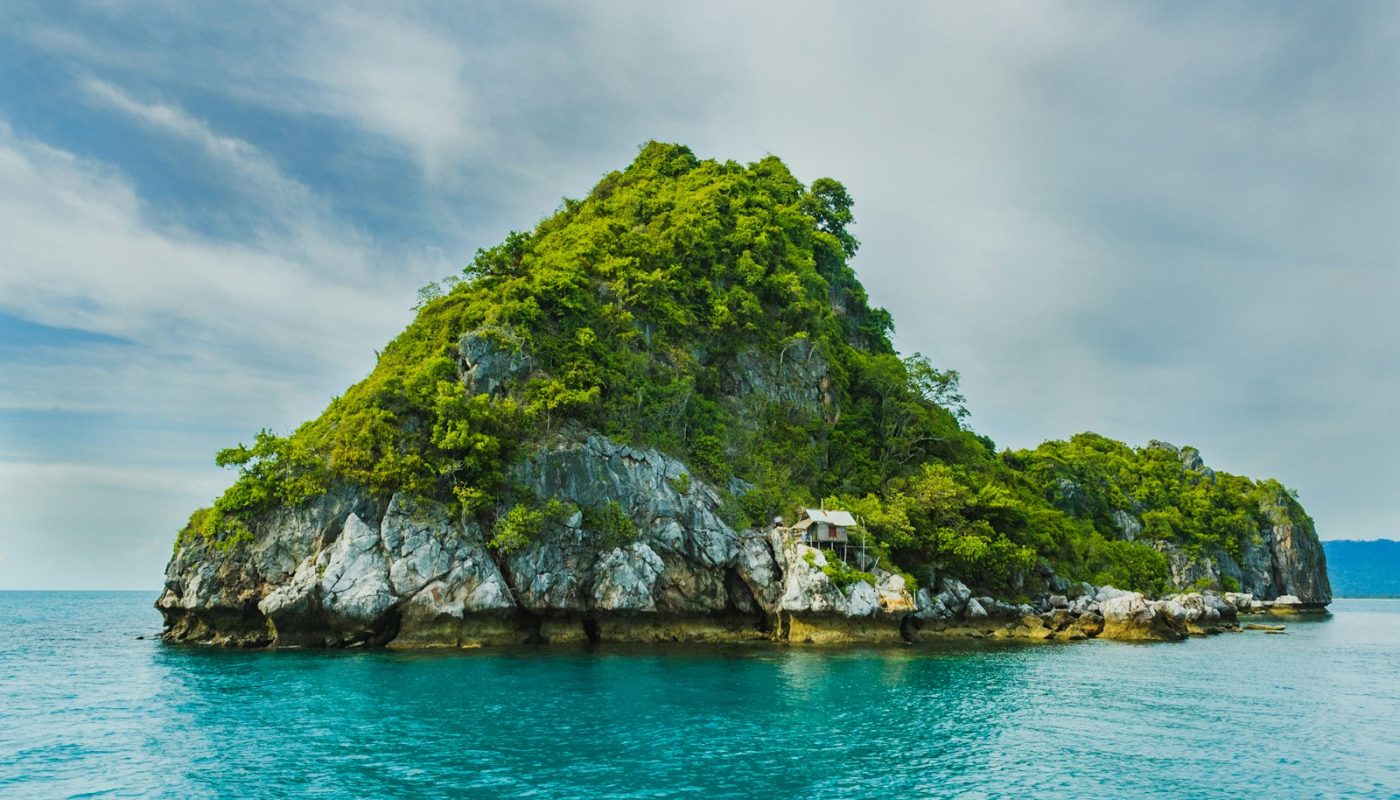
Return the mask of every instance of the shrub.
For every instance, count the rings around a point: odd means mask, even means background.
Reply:
[[[606,550],[628,546],[637,540],[639,533],[634,521],[626,513],[619,502],[613,500],[596,507],[585,509],[583,516],[584,529],[594,532],[599,549]]]
[[[682,473],[668,480],[669,485],[678,493],[682,495],[688,494],[692,485],[691,476],[687,473]]]
[[[538,508],[524,502],[513,506],[496,521],[491,539],[487,543],[488,547],[502,555],[510,555],[524,549],[537,540],[547,525],[558,525],[574,511],[569,504],[553,499]]]
[[[835,586],[844,591],[856,583],[863,581],[872,585],[876,585],[876,579],[873,574],[855,569],[830,552],[824,554],[826,562],[821,568],[822,572],[828,577]],[[804,555],[804,559],[810,566],[816,566],[816,552],[810,549]]]

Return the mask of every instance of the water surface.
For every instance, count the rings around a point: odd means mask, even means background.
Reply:
[[[341,798],[374,797],[644,798],[1097,797],[1221,798],[1390,797],[1400,796],[1400,601],[1339,601],[1328,620],[1289,622],[1286,635],[1230,634],[1176,644],[1137,645],[1109,642],[990,646],[830,649],[797,646],[529,648],[467,652],[249,652],[166,646],[149,638],[159,628],[150,593],[0,592],[0,797]]]

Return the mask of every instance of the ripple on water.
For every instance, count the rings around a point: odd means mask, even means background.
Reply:
[[[134,639],[158,625],[147,594],[124,593],[0,593],[0,756],[0,797],[432,797],[458,793],[484,797],[862,798],[892,795],[960,797],[1393,797],[1400,793],[1400,602],[1341,602],[1327,621],[1289,623],[1289,636],[1227,635],[1163,646],[1092,642],[1066,646],[993,645],[841,650],[797,647],[524,649],[455,653],[235,652],[173,647]]]

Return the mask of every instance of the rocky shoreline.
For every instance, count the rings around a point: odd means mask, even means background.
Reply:
[[[910,587],[904,575],[868,564],[868,579],[844,579],[827,568],[826,554],[776,530],[734,530],[721,519],[719,494],[699,481],[681,481],[685,465],[654,450],[632,448],[593,433],[562,437],[524,461],[514,477],[537,497],[562,498],[585,508],[616,501],[638,528],[635,541],[607,548],[578,512],[553,524],[525,548],[505,555],[492,551],[478,522],[452,516],[444,505],[395,495],[383,506],[355,487],[341,486],[297,509],[278,509],[256,524],[252,542],[228,551],[200,539],[181,541],[168,567],[166,587],[156,605],[164,616],[166,641],[246,647],[470,647],[529,643],[771,640],[798,643],[898,643],[965,637],[1069,641],[1093,638],[1165,642],[1237,628],[1240,615],[1305,613],[1325,609],[1327,598],[1282,595],[1266,599],[1247,593],[1186,592],[1156,599],[1106,586],[1072,585],[1052,575],[1046,585],[1064,588],[1020,605],[978,595],[953,577],[940,578],[936,591]],[[1271,580],[1286,589],[1295,582],[1276,569]]]

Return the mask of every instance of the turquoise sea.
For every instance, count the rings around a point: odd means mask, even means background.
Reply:
[[[245,652],[168,646],[150,638],[160,626],[149,593],[0,592],[0,797],[321,798],[499,797],[522,798],[884,798],[891,797],[1034,798],[1389,798],[1400,796],[1400,601],[1338,601],[1330,619],[1289,622],[1286,635],[1244,632],[1173,644],[1082,643],[834,649],[795,646],[527,648],[470,652]]]

